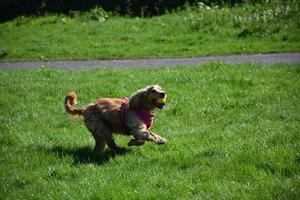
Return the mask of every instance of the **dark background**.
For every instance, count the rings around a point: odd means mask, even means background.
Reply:
[[[159,15],[171,10],[182,7],[187,4],[192,5],[196,4],[198,2],[202,2],[208,5],[233,5],[238,3],[251,2],[260,2],[264,0],[248,1],[250,0],[183,0],[0,0],[0,21],[5,21],[16,17],[22,15],[38,15],[46,13],[65,13],[67,14],[71,11],[86,11],[91,9],[97,6],[102,7],[106,11],[111,11],[123,15],[138,16],[142,15],[147,17],[148,16]]]

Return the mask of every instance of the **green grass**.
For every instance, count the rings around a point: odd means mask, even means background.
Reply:
[[[55,59],[97,59],[130,58],[171,57],[197,56],[215,54],[234,54],[300,51],[300,42],[299,3],[290,2],[250,5],[246,4],[234,7],[209,7],[201,4],[197,7],[188,7],[181,11],[150,18],[131,18],[104,14],[101,9],[95,9],[88,13],[75,13],[68,15],[50,14],[43,16],[20,17],[13,20],[0,24],[0,59],[5,60],[44,59],[50,60]]]
[[[42,68],[27,70],[0,70],[0,141],[1,145],[0,180],[0,199],[281,199],[300,199],[300,154],[299,150],[300,110],[300,65],[291,66],[279,65],[269,67],[249,64],[237,65],[211,63],[193,68],[179,67],[175,68],[137,69],[98,69],[77,71]],[[146,85],[160,83],[168,93],[168,107],[164,110],[158,111],[153,130],[168,139],[168,143],[161,146],[150,143],[140,147],[128,147],[129,151],[124,155],[116,155],[109,150],[100,155],[92,152],[94,141],[81,120],[70,120],[64,110],[63,104],[64,96],[71,90],[75,90],[79,96],[79,104],[84,105],[99,97],[123,97]],[[117,135],[116,140],[120,146],[125,146],[131,138]]]

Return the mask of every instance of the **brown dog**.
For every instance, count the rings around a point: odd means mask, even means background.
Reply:
[[[119,153],[124,151],[126,149],[118,147],[114,141],[112,133],[119,133],[127,135],[133,135],[134,138],[128,144],[129,146],[138,145],[136,146],[142,145],[147,141],[151,141],[157,144],[163,144],[167,141],[160,136],[148,130],[151,128],[155,112],[155,108],[159,108],[162,109],[165,105],[166,94],[159,85],[153,85],[140,90],[135,93],[127,99],[128,98],[101,98],[83,108],[76,108],[73,106],[77,104],[77,96],[75,92],[70,92],[65,98],[65,110],[72,115],[82,115],[86,126],[92,134],[96,142],[95,149],[97,151],[103,151],[107,144],[110,148]]]

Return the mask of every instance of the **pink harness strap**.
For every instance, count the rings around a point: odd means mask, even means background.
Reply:
[[[156,114],[149,113],[144,110],[145,109],[138,109],[140,110],[135,110],[133,111],[136,116],[142,121],[146,124],[147,129],[150,129],[152,126],[155,115]],[[122,98],[122,103],[120,108],[121,112],[121,119],[123,123],[123,128],[126,133],[130,133],[130,131],[129,127],[126,126],[125,121],[126,121],[124,113],[125,104],[128,102],[128,98],[124,97],[126,98]]]
[[[130,130],[128,126],[126,126],[126,125],[125,121],[126,122],[124,110],[125,109],[125,105],[128,101],[128,98],[127,97],[123,97],[122,99],[122,103],[120,109],[121,113],[120,117],[121,115],[121,121],[123,124],[123,131],[128,134],[130,134]]]
[[[133,111],[138,118],[143,121],[146,125],[147,129],[150,129],[152,126],[155,115],[147,112],[143,109],[141,109]]]

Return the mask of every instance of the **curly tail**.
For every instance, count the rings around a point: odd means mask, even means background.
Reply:
[[[82,115],[82,113],[83,109],[73,107],[77,104],[77,94],[74,92],[69,92],[65,98],[64,104],[65,106],[66,111],[70,114],[73,115]]]

